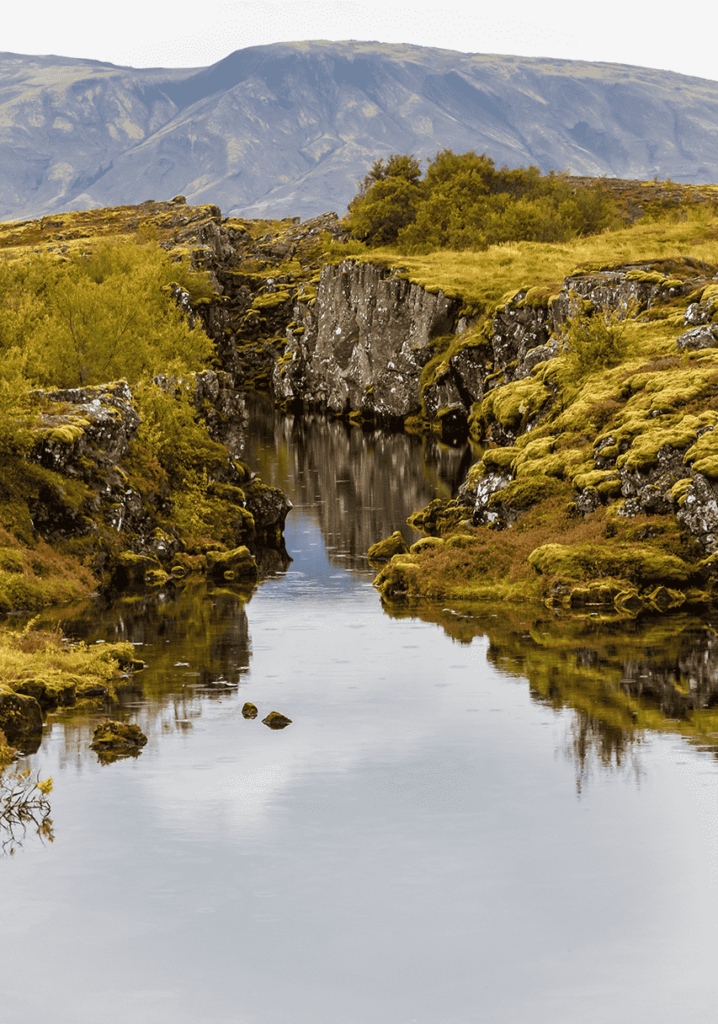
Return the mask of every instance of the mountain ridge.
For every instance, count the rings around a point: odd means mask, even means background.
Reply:
[[[134,203],[183,193],[192,203],[215,202],[233,216],[312,216],[331,207],[342,212],[372,161],[391,152],[412,152],[424,159],[443,149],[486,151],[498,164],[539,166],[583,175],[634,178],[670,177],[679,182],[718,182],[718,82],[629,65],[460,52],[402,44],[310,41],[251,47],[236,51],[207,68],[136,69],[83,58],[0,54],[0,219],[13,220],[67,210]]]

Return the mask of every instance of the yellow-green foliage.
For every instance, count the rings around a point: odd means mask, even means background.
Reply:
[[[581,300],[572,292],[570,299],[572,314],[560,334],[560,341],[567,355],[570,371],[578,377],[584,377],[589,373],[618,365],[626,359],[629,353],[629,340],[626,332],[627,317],[631,315],[631,309],[622,312],[588,313],[581,309]]]
[[[76,513],[87,495],[87,488],[80,482],[71,480],[18,457],[0,460],[0,476],[3,482],[0,503],[0,612],[22,609],[35,610],[51,604],[77,599],[87,594],[97,587],[91,572],[66,550],[55,550],[37,537],[33,525],[31,509],[41,498],[45,503],[52,502],[56,515],[61,517],[65,512]]]
[[[120,673],[120,668],[128,668],[134,662],[134,650],[130,642],[88,646],[83,643],[71,644],[63,639],[61,630],[43,630],[35,628],[36,623],[34,619],[23,629],[18,631],[7,629],[0,630],[0,684],[22,693],[35,697],[43,707],[73,704],[87,692],[99,686],[111,693]]]
[[[180,277],[181,282],[201,293],[206,278],[183,269],[156,246],[108,239],[97,244],[90,256],[78,254],[70,262],[58,263],[47,256],[36,256],[30,267],[23,261],[0,262],[0,305],[10,305],[11,316],[0,332],[1,350],[20,360],[23,375],[43,386],[73,387],[125,377],[131,382],[154,374],[200,369],[212,355],[211,342],[199,327],[189,328],[166,285]]]
[[[471,152],[459,155],[446,148],[431,160],[424,180],[420,181],[419,165],[412,155],[392,156],[387,165],[377,162],[362,183],[360,192],[351,203],[348,226],[354,236],[376,246],[395,240],[403,252],[426,252],[436,248],[469,249],[477,250],[502,241],[555,241],[602,229],[615,217],[615,206],[600,185],[576,190],[563,178],[552,174],[543,177],[537,168],[497,170],[489,157]]]
[[[144,384],[136,389],[135,399],[141,418],[137,442],[150,451],[178,489],[204,472],[211,475],[227,462],[229,456],[225,446],[211,440],[206,425],[196,412],[192,398],[194,382],[191,377],[178,379],[172,391],[165,390],[153,384]]]
[[[400,230],[415,220],[417,206],[423,194],[418,182],[421,173],[418,161],[411,155],[400,155],[392,154],[385,163],[383,159],[375,161],[360,185],[360,190],[350,204],[350,218],[351,230],[354,237],[374,246],[394,242]]]
[[[645,263],[671,257],[677,259],[694,257],[712,264],[718,263],[718,217],[708,208],[688,208],[682,221],[669,218],[637,221],[633,226],[623,226],[595,235],[574,238],[561,243],[515,242],[498,243],[481,252],[438,249],[424,255],[402,253],[395,247],[379,247],[354,256],[356,260],[383,263],[387,266],[400,267],[406,279],[423,286],[428,284],[480,311],[493,311],[522,289],[547,288],[578,270],[594,270],[618,267],[630,262]]]
[[[28,384],[23,371],[25,361],[18,348],[14,347],[4,352],[0,351],[0,461],[27,454],[33,443],[32,428],[37,420],[28,391]]]
[[[193,383],[191,379],[178,382],[174,392],[167,392],[153,385],[143,385],[136,390],[136,402],[142,418],[137,439],[131,446],[131,455],[127,464],[131,482],[145,497],[164,492],[171,494],[172,510],[167,526],[182,537],[188,545],[214,540],[234,546],[241,535],[254,532],[254,518],[241,505],[245,494],[240,488],[214,482],[211,478],[229,465],[229,453],[224,445],[211,440],[205,423],[197,414],[191,398]]]

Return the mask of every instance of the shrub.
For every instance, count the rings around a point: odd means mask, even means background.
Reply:
[[[350,205],[349,229],[354,236],[372,245],[389,244],[397,240],[402,253],[419,253],[441,248],[481,250],[499,242],[518,241],[550,242],[565,241],[576,235],[600,231],[615,219],[616,206],[600,184],[590,188],[572,188],[569,180],[553,172],[543,176],[537,167],[497,170],[491,157],[473,152],[457,154],[446,148],[430,160],[425,178],[421,181],[418,164],[412,156],[392,156],[386,165],[378,160],[360,185],[360,191]]]
[[[78,255],[68,263],[58,263],[41,256],[26,262],[0,263],[0,305],[4,308],[0,327],[0,358],[16,349],[24,361],[22,372],[43,386],[77,387],[126,376],[131,383],[161,372],[186,372],[199,369],[211,358],[212,346],[202,329],[188,324],[165,286],[177,280],[194,295],[204,295],[208,286],[204,277],[174,263],[157,246],[109,239],[99,243],[91,255]]]
[[[560,339],[564,351],[568,357],[569,367],[575,377],[579,378],[596,371],[618,365],[626,359],[631,349],[626,334],[628,318],[634,313],[634,307],[631,303],[626,310],[593,312],[585,309],[583,301],[572,290],[571,295],[571,315],[564,326]]]

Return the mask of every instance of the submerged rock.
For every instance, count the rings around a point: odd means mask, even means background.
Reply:
[[[292,723],[292,720],[280,713],[276,712],[271,712],[261,721],[271,729],[282,729]]]
[[[123,723],[107,719],[101,722],[94,730],[93,741],[89,748],[99,753],[110,753],[117,754],[138,752],[148,741],[146,736],[135,723]]]

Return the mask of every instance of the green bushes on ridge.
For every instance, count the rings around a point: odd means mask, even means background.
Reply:
[[[411,155],[392,155],[387,162],[377,161],[361,184],[360,190],[351,203],[347,225],[353,236],[374,247],[395,243],[403,253],[422,253],[438,248],[482,250],[501,242],[554,242],[600,231],[616,219],[616,206],[600,185],[589,188],[573,188],[564,175],[542,175],[537,167],[497,170],[491,157],[471,151],[460,155],[447,148],[430,161],[425,177],[420,180],[419,162]]]
[[[156,246],[109,239],[100,242],[89,256],[78,255],[66,263],[41,255],[31,260],[0,261],[0,307],[4,310],[0,326],[0,379],[7,380],[12,366],[32,384],[48,387],[78,387],[124,377],[131,382],[163,372],[184,372],[201,369],[213,355],[210,341],[201,329],[189,326],[166,287],[176,281],[199,295],[207,288],[203,277],[173,262]]]

